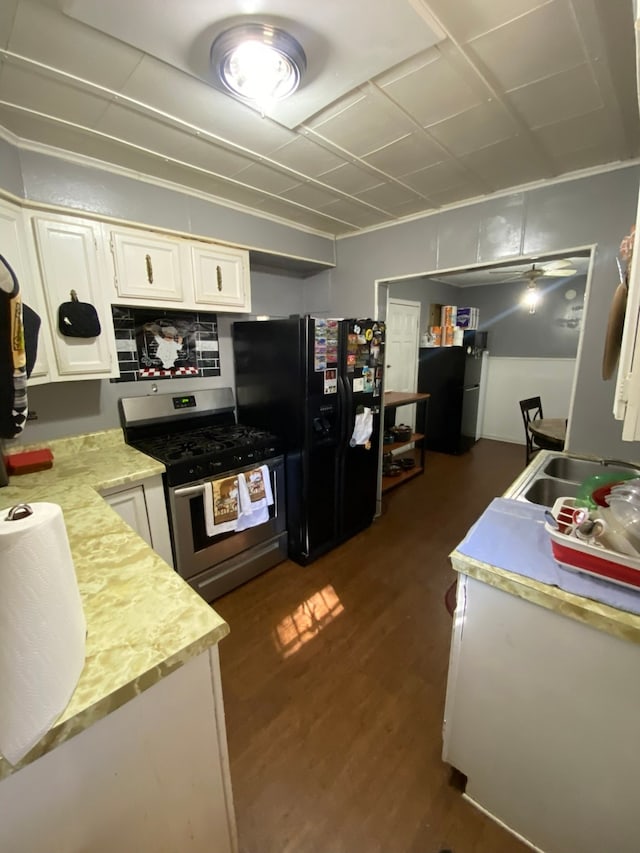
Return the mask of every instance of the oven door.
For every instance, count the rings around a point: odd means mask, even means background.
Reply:
[[[279,538],[286,530],[284,481],[284,462],[282,456],[262,462],[268,467],[274,503],[269,507],[269,520],[259,525],[237,532],[229,532],[209,537],[206,531],[204,509],[204,489],[210,487],[211,480],[202,480],[186,485],[169,488],[169,514],[176,569],[183,578],[191,580],[196,576],[251,549],[258,550],[268,542]],[[257,468],[255,464],[224,473],[225,478]]]

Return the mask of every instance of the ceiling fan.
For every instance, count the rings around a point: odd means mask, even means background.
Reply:
[[[502,276],[502,282],[522,280],[531,283],[535,283],[539,278],[554,277],[568,277],[577,273],[576,269],[572,267],[571,260],[563,259],[549,262],[541,265],[534,263],[529,267],[521,269],[507,268],[491,270],[491,275],[498,275]]]

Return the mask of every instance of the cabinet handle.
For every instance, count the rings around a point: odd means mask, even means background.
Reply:
[[[217,282],[217,287],[219,292],[223,291],[222,290],[223,285],[222,276],[222,270],[220,265],[216,266]]]
[[[146,269],[148,282],[151,284],[153,283],[153,275],[152,260],[150,255],[146,253],[145,257]]]

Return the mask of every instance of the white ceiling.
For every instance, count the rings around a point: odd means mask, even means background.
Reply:
[[[0,127],[17,138],[87,156],[179,184],[327,234],[343,235],[509,188],[632,159],[640,155],[640,127],[636,89],[633,0],[373,0],[330,0],[308,5],[295,0],[180,0],[2,0],[0,7]],[[219,92],[207,77],[210,43],[226,22],[247,13],[285,23],[302,42],[308,57],[309,76],[289,102],[267,117]]]

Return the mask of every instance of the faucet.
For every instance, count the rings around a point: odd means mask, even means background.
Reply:
[[[627,460],[616,459],[608,458],[602,458],[599,463],[605,466],[618,466],[632,469],[640,472],[639,466],[636,464]]]

